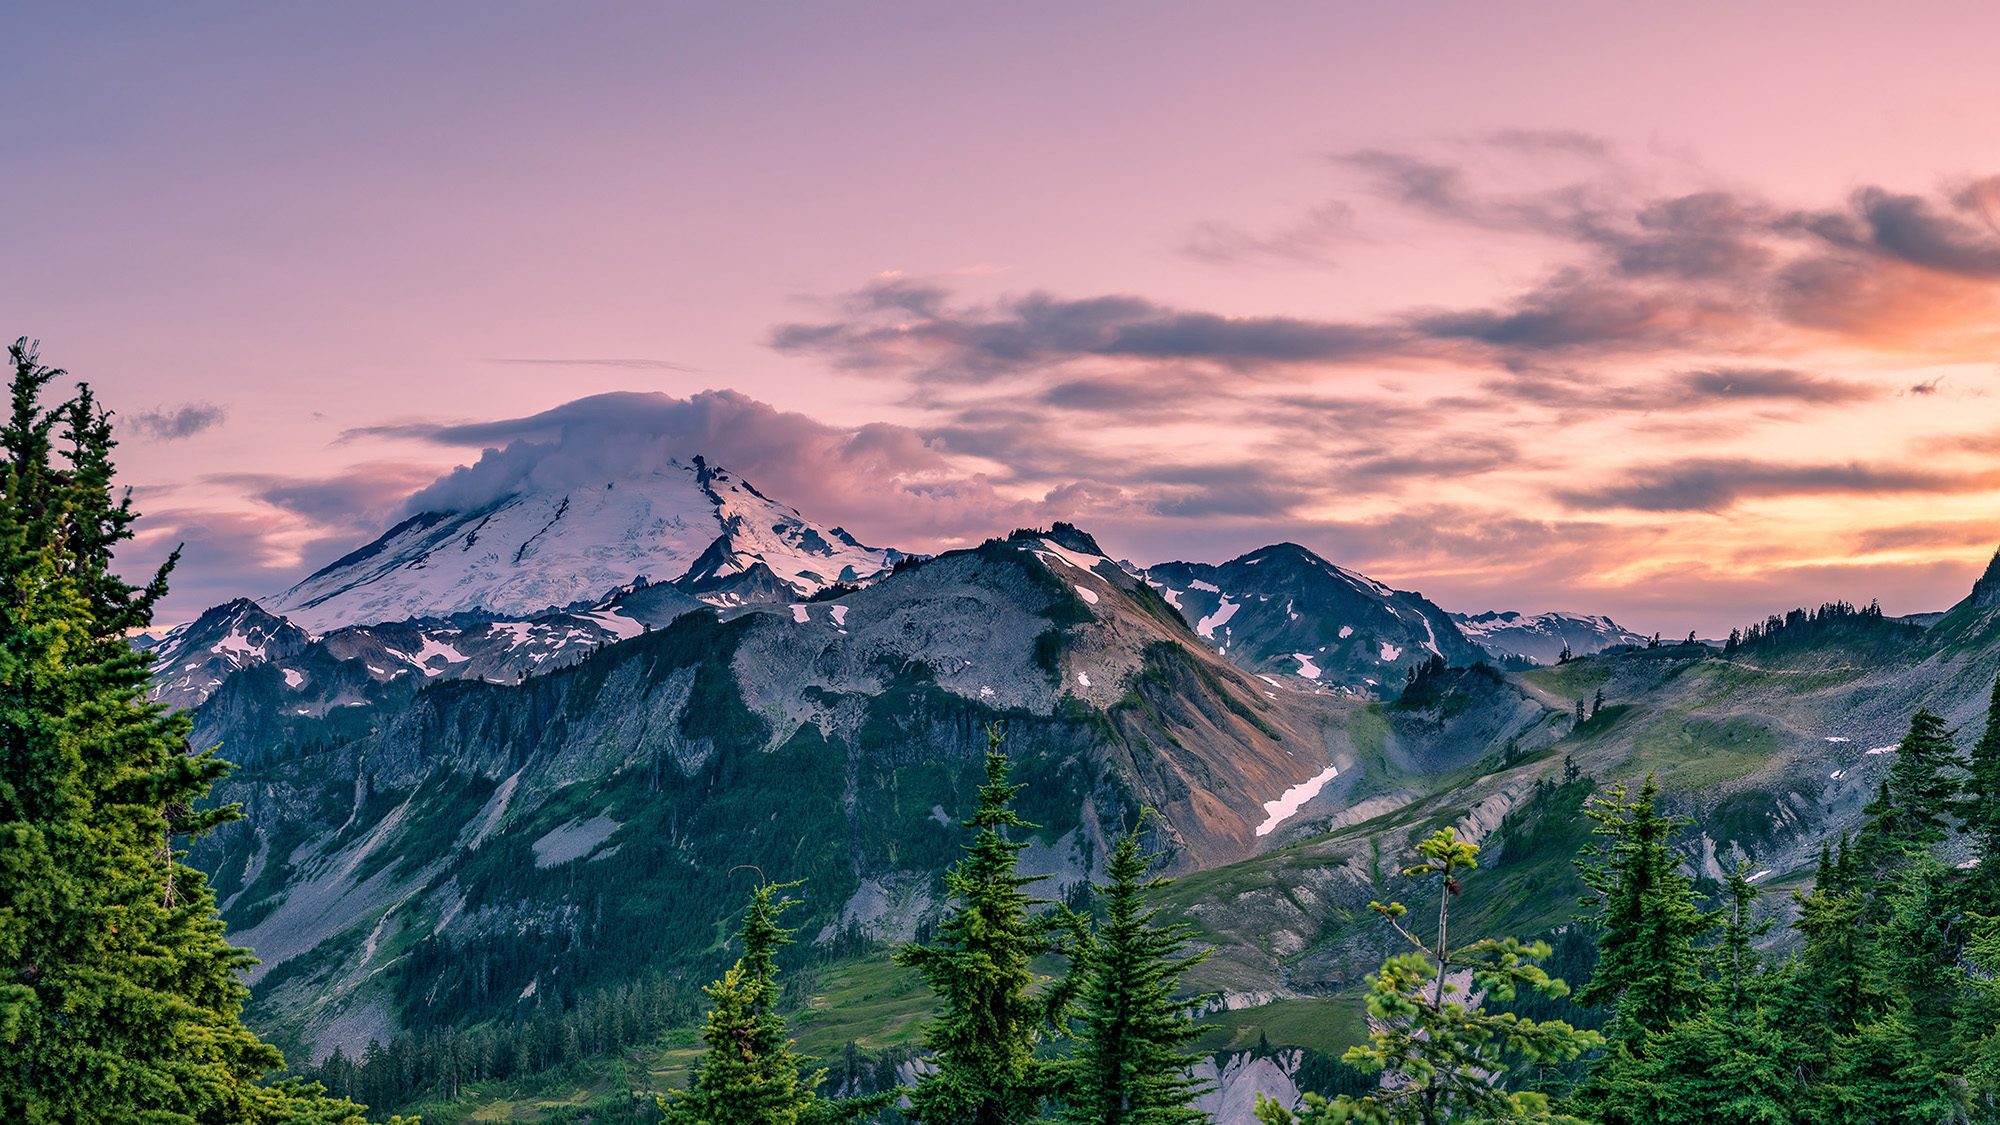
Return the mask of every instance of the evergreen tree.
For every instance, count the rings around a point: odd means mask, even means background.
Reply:
[[[1378,1093],[1329,1099],[1310,1091],[1297,1114],[1259,1092],[1255,1114],[1266,1125],[1335,1125],[1352,1122],[1374,1125],[1437,1125],[1465,1121],[1526,1121],[1582,1125],[1577,1119],[1550,1112],[1547,1097],[1537,1092],[1509,1092],[1491,1079],[1506,1070],[1510,1053],[1540,1064],[1566,1062],[1604,1043],[1599,1035],[1554,1019],[1536,1023],[1511,1013],[1493,1014],[1446,999],[1458,989],[1446,979],[1455,970],[1471,972],[1473,986],[1495,1002],[1510,1002],[1523,986],[1551,998],[1568,994],[1567,986],[1531,963],[1551,955],[1547,942],[1523,943],[1514,938],[1480,940],[1453,952],[1449,945],[1450,900],[1463,891],[1457,873],[1476,867],[1478,846],[1457,841],[1453,830],[1445,827],[1416,847],[1424,861],[1403,871],[1404,875],[1434,880],[1439,891],[1438,934],[1435,946],[1414,935],[1399,920],[1409,912],[1398,902],[1369,904],[1419,951],[1392,956],[1369,978],[1368,1011],[1375,1026],[1370,1045],[1351,1048],[1344,1057],[1349,1064],[1391,1074],[1388,1086]]]
[[[1789,1125],[1798,1120],[1793,1110],[1797,1085],[1786,1068],[1783,1039],[1755,1009],[1734,1020],[1718,1009],[1710,1009],[1679,1023],[1664,1033],[1647,1036],[1643,1053],[1621,1043],[1619,1062],[1609,1068],[1608,1081],[1583,1108],[1604,1122],[1630,1122],[1648,1125]]]
[[[1961,810],[1966,829],[1972,834],[1975,857],[1980,860],[1979,878],[1989,889],[1989,897],[1995,897],[1991,889],[2000,887],[2000,679],[1996,679],[1984,731],[1972,751],[1969,777],[1965,785],[1966,797]]]
[[[803,1076],[802,1068],[814,1061],[796,1055],[783,1018],[774,1010],[777,999],[775,951],[790,942],[793,931],[779,926],[779,916],[794,902],[774,900],[777,894],[799,884],[763,884],[755,889],[741,932],[745,955],[706,991],[714,1002],[704,1028],[706,1051],[686,1093],[660,1100],[668,1125],[791,1125],[818,1120],[823,1109],[814,1091],[827,1074],[823,1069]]]
[[[1599,931],[1600,963],[1577,1000],[1585,1005],[1616,1004],[1612,1038],[1616,1040],[1640,1031],[1661,1032],[1700,1009],[1701,997],[1696,940],[1717,926],[1718,912],[1702,912],[1695,904],[1693,884],[1669,845],[1685,819],[1656,813],[1657,783],[1650,775],[1634,801],[1622,783],[1586,803],[1585,813],[1598,823],[1594,832],[1608,841],[1586,849],[1581,867],[1584,883],[1594,892],[1583,901]]]
[[[140,588],[123,581],[112,569],[112,549],[132,534],[130,495],[114,500],[111,424],[86,387],[54,409],[43,409],[42,392],[63,373],[43,366],[24,338],[8,349],[14,371],[10,412],[0,436],[0,739],[0,1117],[24,1123],[358,1122],[357,1107],[295,1081],[265,1087],[258,1079],[283,1063],[278,1051],[257,1039],[239,1020],[246,992],[237,975],[253,959],[227,944],[204,876],[181,863],[173,842],[237,817],[236,807],[194,811],[211,784],[230,768],[211,752],[188,754],[189,719],[146,701],[147,659],[126,644],[126,633],[149,623],[173,559]]]
[[[1945,837],[1962,783],[1957,774],[1966,766],[1953,743],[1954,732],[1946,731],[1943,719],[1922,708],[1912,718],[1909,731],[1898,745],[1896,756],[1879,789],[1877,799],[1864,809],[1873,819],[1863,831],[1859,842],[1864,858],[1877,873],[1902,865],[1906,857],[1926,851]]]
[[[1971,977],[1973,989],[1965,1007],[1962,1020],[1962,1034],[1973,1041],[1972,1063],[1967,1072],[1970,1100],[1984,1115],[1985,1121],[2000,1121],[2000,917],[1976,917],[1979,929],[1969,944],[1968,958],[1979,971]]]
[[[1754,905],[1759,892],[1745,874],[1748,861],[1739,864],[1728,880],[1729,901],[1722,923],[1722,938],[1717,951],[1718,987],[1721,994],[1719,1007],[1726,1007],[1729,1020],[1737,1023],[1758,1006],[1761,991],[1757,977],[1761,959],[1755,948],[1755,940],[1767,934],[1772,927],[1771,920],[1755,921]],[[1828,860],[1824,848],[1820,859],[1823,870]]]
[[[1211,1118],[1189,1104],[1212,1087],[1189,1076],[1200,1057],[1184,1049],[1202,1030],[1175,995],[1181,974],[1206,959],[1207,951],[1181,955],[1191,930],[1186,925],[1158,926],[1159,908],[1145,909],[1143,893],[1170,885],[1171,879],[1145,877],[1149,861],[1139,851],[1135,831],[1119,839],[1106,870],[1110,881],[1102,890],[1107,916],[1101,928],[1078,947],[1078,994],[1083,1011],[1063,1117],[1076,1125],[1205,1125]]]
[[[1031,828],[1008,807],[1021,786],[1007,784],[1008,766],[997,727],[989,728],[985,786],[980,787],[978,809],[967,825],[975,831],[963,858],[948,871],[945,884],[956,900],[933,945],[906,944],[896,954],[896,963],[915,969],[938,996],[939,1016],[926,1032],[924,1044],[934,1052],[934,1069],[921,1076],[906,1114],[925,1125],[1016,1125],[1033,1120],[1061,1077],[1057,1064],[1034,1055],[1039,1032],[1067,1002],[1068,992],[1058,988],[1040,1000],[1029,992],[1038,979],[1029,966],[1034,958],[1056,948],[1050,923],[1030,917],[1030,908],[1046,900],[1030,899],[1021,889],[1043,878],[1017,876],[1017,853],[1028,845],[1006,839],[1005,828]]]

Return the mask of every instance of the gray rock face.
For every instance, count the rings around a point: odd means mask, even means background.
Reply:
[[[852,928],[881,939],[905,939],[943,906],[938,875],[955,854],[976,789],[988,723],[1002,722],[1037,831],[1021,862],[1055,893],[1091,879],[1117,830],[1146,805],[1170,867],[1187,870],[1256,853],[1267,802],[1327,768],[1340,704],[1326,696],[1271,687],[1211,654],[1147,586],[1108,560],[1039,536],[944,555],[830,600],[698,612],[584,655],[579,663],[511,684],[408,672],[378,681],[364,708],[370,724],[336,743],[267,745],[257,764],[218,786],[218,800],[247,800],[253,816],[197,843],[195,859],[215,873],[235,933],[262,956],[260,1011],[328,1050],[352,1027],[379,1025],[363,1008],[385,1001],[396,1013],[476,959],[486,1000],[579,986],[521,965],[628,963],[638,942],[654,956],[707,956],[718,921],[738,906],[729,872],[748,862],[774,879],[808,878],[811,900],[794,921],[827,938]],[[202,710],[221,735],[254,750],[250,680],[270,687],[292,663],[242,670]],[[413,955],[441,977],[426,984],[390,967]],[[314,682],[335,682],[331,669],[310,665]],[[579,946],[594,952],[586,962],[562,959]],[[681,903],[662,918],[652,903]]]

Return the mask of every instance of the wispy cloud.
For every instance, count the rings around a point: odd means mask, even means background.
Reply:
[[[164,406],[127,415],[114,415],[114,423],[127,432],[146,440],[169,441],[187,438],[222,424],[227,419],[227,409],[209,402],[193,402],[170,406]]]

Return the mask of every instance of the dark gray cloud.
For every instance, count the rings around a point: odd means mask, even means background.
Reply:
[[[1929,269],[1985,279],[2000,277],[2000,240],[1990,226],[1985,229],[1957,215],[1942,212],[1933,201],[1917,196],[1890,192],[1875,186],[1855,192],[1846,210],[1791,218],[1832,245],[1871,251]],[[1950,205],[1962,213],[1975,210],[1984,196],[1978,189],[1970,189],[1957,195]]]
[[[1764,400],[1805,405],[1828,405],[1855,402],[1881,397],[1880,390],[1851,382],[1814,376],[1790,369],[1776,368],[1719,368],[1684,372],[1669,384],[1678,390],[1680,403],[1687,409],[1727,401]]]
[[[837,321],[779,326],[770,337],[771,346],[783,352],[817,355],[850,370],[885,369],[931,382],[978,383],[1088,358],[1167,362],[1203,362],[1237,370],[1387,359],[1424,350],[1406,329],[1392,325],[1362,325],[1288,317],[1231,317],[1169,308],[1136,296],[1116,295],[1069,300],[1038,292],[991,307],[952,307],[947,290],[894,279],[871,285],[843,301],[845,315]]]
[[[986,303],[960,302],[944,285],[901,278],[872,284],[842,300],[828,320],[779,326],[769,340],[776,349],[910,383],[913,404],[928,405],[919,389],[1026,381],[1042,403],[1078,411],[1161,410],[1142,401],[1145,372],[1179,379],[1189,367],[1271,380],[1309,380],[1333,371],[1479,372],[1492,378],[1487,393],[1520,402],[1560,389],[1577,410],[1687,410],[1734,400],[1834,407],[1876,397],[1873,389],[1746,362],[1734,378],[1687,377],[1651,388],[1627,376],[1609,383],[1599,369],[1611,363],[1713,364],[1717,356],[1791,353],[1828,345],[1915,352],[1991,354],[2000,299],[2000,177],[1933,198],[1865,188],[1833,207],[1800,212],[1739,191],[1652,192],[1599,141],[1572,134],[1513,134],[1484,138],[1479,153],[1558,164],[1569,178],[1548,186],[1501,190],[1486,187],[1490,162],[1381,149],[1341,155],[1338,164],[1362,172],[1375,196],[1428,218],[1552,240],[1560,265],[1505,299],[1481,306],[1403,310],[1368,319],[1301,316],[1225,316],[1127,294],[1065,296],[1042,292]],[[1300,221],[1323,239],[1325,206]],[[1252,240],[1238,246],[1252,256],[1273,249]]]
[[[1951,494],[1992,488],[2000,476],[1994,473],[1960,474],[1915,467],[1856,464],[1795,464],[1744,459],[1697,458],[1623,471],[1615,483],[1587,489],[1557,491],[1556,498],[1568,508],[1580,510],[1628,509],[1655,512],[1721,512],[1746,499],[1807,495],[1880,495],[1922,493]]]
[[[164,441],[183,439],[219,425],[226,420],[227,412],[224,407],[209,402],[194,402],[171,406],[165,406],[128,415],[115,415],[114,420],[123,431],[145,439]]]
[[[1853,543],[1856,551],[1865,553],[1903,549],[1926,549],[1976,547],[1991,546],[2000,536],[2000,531],[1992,520],[1963,520],[1865,529],[1853,534]]]

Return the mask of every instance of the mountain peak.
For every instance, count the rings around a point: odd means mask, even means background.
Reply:
[[[1997,551],[1980,578],[1974,583],[1970,596],[1973,605],[1982,609],[2000,605],[2000,551]]]
[[[866,582],[890,568],[902,552],[866,547],[843,531],[820,527],[699,454],[598,484],[541,485],[532,480],[495,501],[466,509],[419,512],[282,593],[262,600],[263,607],[319,632],[349,625],[470,614],[519,619],[602,599],[611,592],[649,580],[670,580],[706,600],[728,605],[809,595],[837,581]]]

